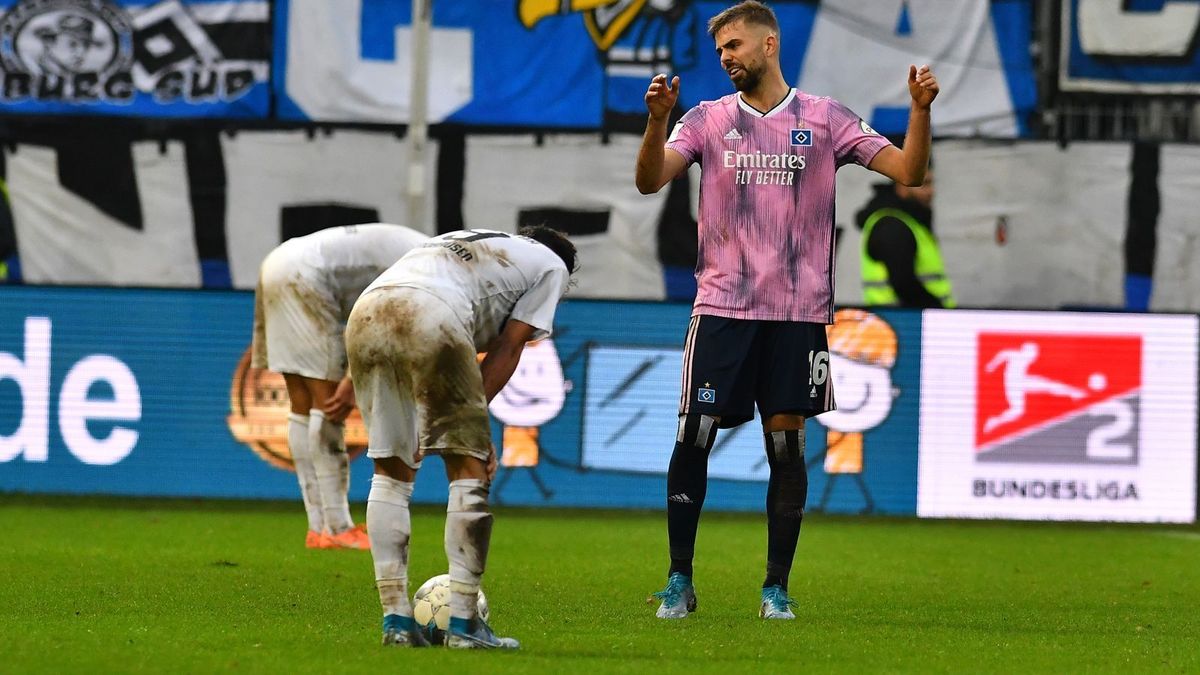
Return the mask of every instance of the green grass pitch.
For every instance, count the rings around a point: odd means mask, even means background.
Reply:
[[[706,514],[702,521],[696,569],[699,611],[684,621],[658,621],[646,597],[664,583],[665,518],[655,513],[498,509],[489,568],[484,581],[496,630],[524,642],[518,653],[474,653],[380,648],[379,610],[369,553],[352,551],[310,551],[303,549],[304,519],[299,504],[0,496],[0,574],[0,672],[158,672],[691,673],[812,672],[1183,673],[1200,671],[1200,528],[928,521],[809,516],[803,532],[790,590],[800,602],[795,622],[764,622],[755,615],[766,538],[761,516]],[[444,570],[441,509],[416,509],[410,577],[416,584]]]

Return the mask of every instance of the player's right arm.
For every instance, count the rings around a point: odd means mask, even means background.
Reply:
[[[511,317],[505,324],[499,335],[488,345],[486,355],[480,363],[480,367],[486,399],[489,403],[505,386],[515,371],[527,342],[534,337],[537,330],[534,326]]]
[[[653,78],[644,97],[649,116],[637,160],[635,182],[640,194],[654,194],[671,180],[678,176],[686,167],[687,162],[679,152],[665,148],[670,113],[678,100],[679,90],[679,77],[675,76],[668,85],[666,75],[660,74]]]

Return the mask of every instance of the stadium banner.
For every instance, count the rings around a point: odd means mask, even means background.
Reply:
[[[435,199],[427,199],[425,216],[420,223],[410,224],[403,188],[410,183],[409,143],[393,134],[348,130],[311,135],[302,130],[244,131],[233,137],[221,135],[220,155],[223,160],[227,209],[224,215],[232,287],[252,290],[258,281],[259,266],[267,254],[284,240],[331,226],[377,221],[409,225],[433,235]],[[426,194],[436,195],[438,142],[429,142],[424,175]]]
[[[1124,307],[1125,231],[1131,181],[1131,144],[1103,142],[1075,143],[1064,148],[1049,141],[1026,141],[1010,144],[958,139],[938,143],[935,152],[934,230],[960,307],[1023,309],[1116,308]],[[1164,194],[1163,209],[1189,210],[1194,200]],[[1160,182],[1190,183],[1193,179],[1187,175],[1170,176],[1163,172]],[[1155,291],[1172,289],[1174,284],[1165,284]],[[848,261],[858,272],[859,261]],[[1160,255],[1166,255],[1165,247],[1160,244]]]
[[[689,204],[677,204],[672,214],[666,213],[669,188],[652,195],[640,195],[630,174],[630,160],[637,156],[641,137],[614,134],[606,143],[598,134],[545,134],[539,139],[532,135],[471,135],[466,140],[464,193],[462,206],[465,228],[516,231],[524,225],[545,224],[568,234],[577,247],[582,265],[575,275],[574,297],[662,300],[665,296],[663,271],[658,259],[660,222],[672,215],[694,231],[693,219],[685,211]]]
[[[1059,87],[1065,91],[1148,94],[1198,94],[1200,90],[1200,2],[1165,2],[1158,0],[1065,0],[1062,5]]]
[[[463,124],[587,129],[610,128],[616,120],[644,122],[643,96],[650,77],[659,72],[678,73],[682,81],[681,105],[686,107],[733,92],[706,32],[707,20],[729,5],[725,2],[693,0],[569,0],[460,0],[434,4],[430,54],[430,120]],[[861,0],[795,0],[772,3],[783,32],[781,59],[786,78],[800,89],[842,100],[884,135],[905,132],[909,102],[906,81],[908,64],[932,64],[943,86],[933,130],[937,136],[1021,137],[1029,134],[1027,119],[1037,100],[1029,49],[1032,19],[1031,0],[973,0],[951,3],[935,0],[868,2]],[[280,118],[305,121],[403,123],[409,119],[411,3],[364,0],[276,0],[275,7],[275,90]]]
[[[927,517],[986,518],[1194,523],[1196,515],[1198,319],[1195,315],[998,312],[931,310],[923,315],[918,516]]]
[[[299,494],[286,442],[288,404],[282,376],[247,368],[253,299],[247,292],[13,287],[0,289],[0,436],[0,492],[294,499]],[[661,508],[665,498],[665,471],[675,437],[679,357],[691,307],[681,304],[568,300],[559,309],[554,337],[528,347],[512,379],[491,406],[501,466],[491,492],[495,503],[554,507]],[[917,423],[920,352],[920,313],[913,311],[861,312],[844,309],[831,332],[832,372],[841,409],[807,425],[811,511],[912,515],[916,511]],[[719,435],[707,505],[714,510],[761,510],[766,491],[761,430],[756,421]],[[347,442],[352,454],[351,499],[361,503],[369,490],[371,470],[361,419],[355,414],[347,423]],[[431,457],[416,484],[416,501],[444,504],[446,484],[440,461]]]
[[[1156,240],[1151,309],[1158,312],[1200,312],[1200,270],[1191,251],[1196,241],[1195,201],[1200,184],[1200,144],[1163,144],[1161,150],[1161,166],[1159,174],[1160,212]]]
[[[25,144],[2,150],[7,174],[7,197],[11,209],[24,282],[37,284],[126,285],[165,287],[198,287],[201,275],[194,228],[194,211],[190,193],[185,143],[177,141],[116,143],[112,138],[93,137],[54,147]]]
[[[270,112],[270,1],[263,0],[0,0],[0,111],[13,114],[90,114],[171,118],[266,118]]]

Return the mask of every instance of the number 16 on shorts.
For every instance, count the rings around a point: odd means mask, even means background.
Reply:
[[[816,397],[818,393],[817,387],[824,385],[828,379],[829,373],[829,362],[830,356],[828,351],[814,351],[810,350],[808,354],[809,370],[808,383],[811,388],[810,393],[810,397]]]

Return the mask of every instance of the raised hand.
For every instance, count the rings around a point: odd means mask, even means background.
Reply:
[[[928,108],[939,93],[939,85],[928,65],[923,65],[918,68],[911,64],[908,79],[908,85],[913,102],[919,107]]]
[[[674,107],[678,99],[680,78],[674,75],[669,85],[665,74],[659,74],[653,77],[644,98],[646,106],[651,116],[657,118],[666,118]]]

